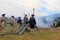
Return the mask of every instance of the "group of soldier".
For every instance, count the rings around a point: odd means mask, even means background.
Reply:
[[[32,14],[29,20],[26,14],[24,17],[23,22],[22,21],[21,17],[18,17],[18,19],[16,23],[16,21],[14,17],[15,16],[11,16],[9,20],[10,20],[11,30],[12,33],[14,29],[14,25],[17,23],[19,24],[19,27],[17,32],[15,33],[17,34],[21,34],[25,32],[27,29],[28,31],[28,27],[29,27],[31,32],[32,32],[36,31],[34,30],[39,28],[36,27],[36,21],[34,16],[36,15]],[[2,14],[2,17],[0,17],[0,30],[1,32],[2,28],[3,30],[6,25],[7,18],[4,16],[7,14]]]

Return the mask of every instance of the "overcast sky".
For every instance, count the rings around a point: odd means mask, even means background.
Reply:
[[[32,8],[35,8],[35,10],[36,12],[35,13],[36,13],[36,16],[45,16],[45,15],[50,15],[51,12],[60,12],[60,0],[0,0],[0,3],[2,3],[0,4],[1,7],[0,8],[2,7],[3,8],[4,6],[6,6],[7,10],[8,10],[7,5],[5,4],[12,5],[12,4],[17,6],[22,6],[20,8],[22,7],[22,8],[26,8],[26,10],[24,9],[26,11],[30,14],[32,13]],[[14,15],[19,16],[20,14],[18,12],[20,12],[20,11],[16,11],[17,8],[19,10],[20,9],[15,7],[15,8],[13,7],[16,12]],[[2,7],[2,5],[1,4],[5,5]],[[12,11],[13,13],[10,14],[12,15],[14,12]],[[21,15],[23,15],[21,11]],[[3,3],[1,1],[3,1]],[[16,14],[17,12],[18,14]],[[12,6],[11,7],[12,8]],[[8,6],[9,7],[9,6]],[[16,8],[16,9],[15,8]],[[12,9],[11,9],[12,10]],[[22,10],[22,9],[21,9]],[[53,14],[53,13],[52,14]]]

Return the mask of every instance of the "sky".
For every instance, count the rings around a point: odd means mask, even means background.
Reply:
[[[2,7],[2,5],[0,5],[1,7],[3,8],[4,6],[6,6],[6,4],[11,5],[13,4],[14,6],[18,6],[18,8],[15,7],[15,8],[14,7],[12,8],[12,6],[11,6],[12,9],[8,11],[10,11],[13,12],[13,13],[10,13],[12,16],[14,12],[17,12],[14,14],[15,16],[20,16],[19,12],[20,13],[20,11],[16,11],[19,10],[19,7],[22,8],[21,10],[24,11],[25,13],[27,13],[27,14],[32,14],[33,12],[32,11],[33,11],[32,9],[35,8],[35,14],[36,16],[46,16],[46,15],[50,15],[50,12],[51,14],[54,14],[55,12],[59,12],[60,13],[60,0],[0,0],[0,1],[3,1],[3,3],[1,2],[4,5],[3,7]],[[11,11],[13,8],[15,11]],[[6,7],[7,8],[7,10],[9,9],[9,6],[8,6],[8,8]],[[21,15],[24,15],[22,14],[23,12],[21,12]],[[51,13],[54,12],[54,13]],[[18,14],[15,14],[18,13]],[[16,10],[16,9],[18,9]],[[4,4],[5,4],[5,5]],[[21,7],[20,6],[21,6]],[[16,9],[15,9],[16,8]],[[22,10],[23,9],[23,10]]]

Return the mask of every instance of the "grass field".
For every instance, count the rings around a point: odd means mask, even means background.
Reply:
[[[32,32],[34,33],[28,32],[26,32],[22,35],[12,34],[8,34],[10,32],[9,27],[8,25],[6,28],[5,26],[5,29],[1,32],[0,31],[0,35],[2,33],[5,33],[7,35],[1,36],[0,36],[0,40],[60,40],[60,28],[56,28],[46,29],[41,29],[38,31]]]

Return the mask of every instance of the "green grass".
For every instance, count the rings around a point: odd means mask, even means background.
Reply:
[[[8,26],[10,25],[6,26],[6,28],[1,32],[7,34],[3,36],[0,36],[0,40],[60,40],[60,28],[48,29],[41,29],[38,31],[32,32],[34,33],[28,32],[26,32],[22,35],[13,34],[9,34],[10,30],[9,31],[10,26]]]

